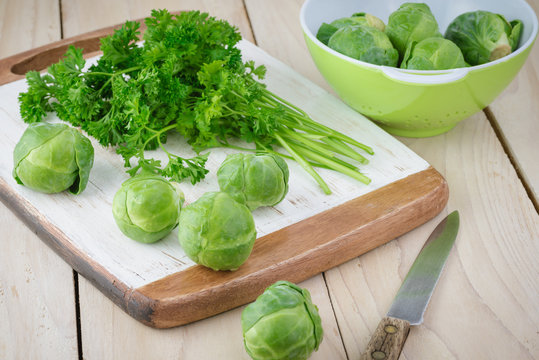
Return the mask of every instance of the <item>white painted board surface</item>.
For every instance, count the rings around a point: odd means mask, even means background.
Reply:
[[[88,186],[82,194],[76,196],[66,193],[49,195],[38,193],[17,184],[11,175],[13,164],[12,155],[14,147],[27,126],[20,117],[17,98],[19,93],[26,90],[25,80],[0,86],[0,120],[3,128],[0,134],[0,177],[21,197],[35,207],[46,220],[66,234],[75,247],[101,265],[119,280],[134,289],[194,265],[182,250],[177,239],[177,228],[163,240],[154,244],[142,244],[129,239],[120,232],[112,218],[111,205],[115,192],[127,178],[121,157],[111,148],[104,148],[92,139],[95,150],[95,159]],[[325,195],[311,177],[296,162],[288,161],[290,172],[290,188],[285,200],[273,208],[260,208],[253,212],[259,238],[260,237],[334,207],[410,175],[427,169],[429,164],[393,137],[325,91],[249,42],[243,41],[239,44],[245,60],[254,60],[257,65],[264,64],[267,68],[266,83],[269,90],[306,111],[313,119],[344,133],[373,148],[375,156],[367,156],[371,162],[359,169],[373,180],[368,186],[338,173],[322,169],[318,171],[332,190],[332,195]],[[186,203],[191,203],[207,191],[218,191],[216,171],[226,155],[237,151],[226,149],[212,149],[207,165],[210,171],[205,180],[194,186],[186,182],[180,185],[186,196]],[[171,136],[166,146],[176,153],[188,157],[195,154],[181,138]],[[159,151],[147,152],[159,159],[162,155]],[[49,121],[57,121],[56,117],[51,115]]]

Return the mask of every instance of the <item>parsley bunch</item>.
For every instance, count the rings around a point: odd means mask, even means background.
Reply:
[[[164,176],[175,181],[189,179],[194,184],[203,178],[208,171],[205,167],[208,153],[200,155],[200,151],[215,147],[228,147],[251,151],[267,151],[295,160],[312,175],[326,193],[330,194],[330,189],[313,167],[329,168],[351,176],[365,183],[370,182],[349,159],[363,164],[368,161],[353,148],[357,147],[372,155],[371,149],[345,135],[313,121],[305,112],[269,91],[259,81],[265,76],[265,68],[250,61],[243,63],[240,50],[235,46],[241,38],[237,29],[226,22],[196,11],[172,15],[166,10],[153,10],[151,17],[144,19],[147,27],[143,37],[144,43],[139,46],[139,22],[128,21],[112,35],[101,39],[102,57],[86,70],[81,48],[70,47],[62,59],[49,67],[48,72],[42,76],[34,70],[27,73],[28,91],[20,94],[20,111],[24,121],[30,123],[42,121],[48,112],[55,112],[59,118],[81,128],[105,146],[114,146],[123,159],[130,175],[145,171]],[[168,151],[165,145],[168,133],[175,131],[182,135],[199,155],[192,158],[184,158]],[[167,164],[145,156],[145,150],[161,148],[169,158]],[[255,145],[253,149],[241,148],[228,143],[234,137]]]

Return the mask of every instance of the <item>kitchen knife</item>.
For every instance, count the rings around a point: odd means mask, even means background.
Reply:
[[[456,238],[459,226],[459,216],[458,211],[454,211],[443,220],[439,224],[430,235],[405,278],[387,314],[380,322],[376,330],[372,336],[365,352],[360,360],[397,360],[401,352],[409,332],[411,325],[417,325],[423,323],[423,315],[442,270],[449,253]]]

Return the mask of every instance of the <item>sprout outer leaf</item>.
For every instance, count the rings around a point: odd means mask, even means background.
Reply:
[[[92,168],[94,159],[94,149],[89,139],[77,131],[72,132],[76,138],[75,142],[75,154],[76,160],[78,167],[78,177],[73,185],[68,189],[71,193],[76,195],[81,193],[86,187],[89,179],[90,169]]]

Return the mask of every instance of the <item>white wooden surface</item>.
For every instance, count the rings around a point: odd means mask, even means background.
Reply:
[[[73,359],[78,357],[77,344],[77,333],[74,288],[73,283],[74,277],[73,270],[53,252],[8,209],[0,201],[0,359]],[[31,48],[49,43],[60,39],[60,29],[59,4],[56,0],[30,1],[26,0],[10,1],[0,0],[0,59]]]
[[[537,140],[539,133],[539,60],[539,47],[536,43],[531,52],[529,58],[515,79],[490,107],[494,118],[494,125],[500,129],[500,133],[509,154],[517,169],[526,183],[535,202],[536,209],[539,205],[539,162],[536,155],[539,151],[539,144]],[[539,15],[539,0],[527,0],[535,13]]]
[[[0,177],[23,199],[29,202],[49,222],[66,235],[73,244],[129,287],[136,288],[195,265],[185,254],[177,242],[177,229],[162,241],[151,245],[138,243],[127,238],[119,231],[112,217],[112,200],[121,183],[128,178],[123,168],[123,159],[110,148],[103,148],[94,139],[95,158],[88,185],[84,192],[77,196],[65,193],[51,195],[38,193],[17,184],[12,177],[12,151],[26,127],[18,112],[18,94],[27,88],[25,80],[0,86],[0,116],[5,130],[0,135]],[[333,191],[332,195],[324,195],[316,182],[295,162],[289,161],[290,174],[289,191],[284,200],[274,208],[262,208],[253,212],[258,238],[384,186],[412,174],[427,169],[429,164],[364,117],[350,109],[337,99],[296,73],[249,42],[243,41],[240,47],[245,60],[254,60],[256,64],[264,64],[267,68],[266,84],[270,90],[310,113],[315,120],[345,133],[353,138],[374,148],[374,156],[365,155],[371,163],[360,167],[361,171],[373,180],[367,185],[335,172],[324,169],[318,171]],[[206,192],[219,190],[215,173],[226,155],[235,151],[212,148],[207,165],[210,172],[204,181],[193,186],[186,182],[180,185],[185,194],[187,203],[193,202]],[[174,152],[186,158],[195,155],[186,142],[176,137],[171,137],[167,145]],[[157,149],[147,154],[165,160],[163,152]],[[51,115],[48,121],[59,121],[56,116]],[[94,62],[95,58],[89,60],[87,65]]]
[[[537,268],[539,217],[484,114],[479,114],[461,123],[447,135],[426,139],[400,139],[444,174],[449,181],[450,191],[449,210],[459,209],[464,220],[457,242],[427,311],[424,324],[412,329],[400,359],[539,359],[539,275]],[[430,222],[384,246],[301,284],[309,289],[323,316],[325,335],[320,349],[311,359],[357,359],[380,318],[385,311],[424,240],[441,218],[442,214]],[[166,330],[154,330],[139,324],[114,305],[88,282],[80,277],[81,340],[84,359],[246,359],[238,327],[241,308],[187,326]],[[315,68],[304,45],[297,17],[302,0],[245,0],[245,9],[242,1],[202,1],[193,3],[182,1],[84,1],[62,0],[63,32],[68,36],[146,15],[151,7],[184,8],[191,5],[211,11],[214,15],[232,20],[239,25],[244,37],[256,40],[258,45],[325,89],[329,89]],[[504,146],[511,151],[519,170],[532,180],[537,177],[535,154],[537,150],[534,127],[539,115],[533,110],[539,93],[537,74],[539,59],[536,44],[530,58],[517,78],[490,107],[499,123]],[[77,358],[64,355],[53,333],[40,334],[40,341],[30,330],[34,324],[47,327],[53,324],[31,310],[32,302],[21,299],[0,305],[17,312],[18,327],[0,327],[0,358],[14,359],[23,351],[43,354],[43,358]],[[22,269],[25,262],[35,262],[50,251],[29,235],[21,235],[13,228],[16,221],[8,218],[9,236],[26,243],[26,252],[11,249],[0,251],[0,261],[9,261],[9,269]],[[66,295],[62,290],[63,281],[51,276],[32,282],[35,295],[54,289],[48,296],[52,300],[61,301]],[[0,267],[4,298],[10,296],[8,284],[23,286],[25,281]],[[36,30],[39,20],[32,20],[28,26],[20,21],[3,20],[3,24]],[[3,13],[4,3],[0,0],[0,19],[13,18],[13,10]],[[59,258],[52,257],[46,268],[65,265]],[[20,47],[27,46],[27,41],[14,41]],[[1,35],[5,34],[6,25],[0,25]],[[538,0],[528,1],[537,9]]]

